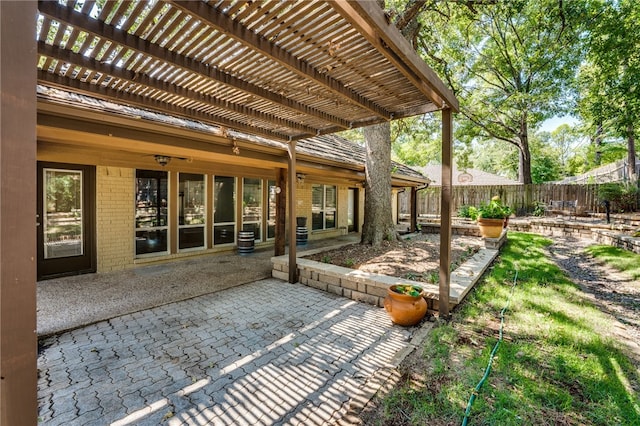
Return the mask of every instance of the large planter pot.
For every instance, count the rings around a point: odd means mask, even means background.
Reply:
[[[386,297],[384,301],[384,306],[390,317],[393,323],[403,326],[412,326],[420,322],[424,317],[427,311],[427,303],[422,295],[422,290],[419,296],[413,296],[396,292],[398,285],[393,285],[388,288]]]
[[[487,238],[499,238],[502,232],[504,225],[504,219],[502,218],[491,219],[485,218],[478,218],[477,222],[480,230],[481,236]]]

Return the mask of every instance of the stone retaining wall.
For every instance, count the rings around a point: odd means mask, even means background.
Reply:
[[[550,219],[532,219],[528,220],[518,219],[512,219],[509,223],[508,229],[513,231],[528,232],[551,237],[570,237],[590,239],[597,243],[610,245],[628,250],[640,254],[640,238],[635,238],[625,233],[633,229],[633,225],[625,224],[608,225],[604,224],[591,224],[577,221]],[[475,223],[456,222],[452,223],[452,234],[459,235],[480,236],[479,229]],[[422,233],[440,233],[440,223],[422,223],[421,227]]]
[[[434,312],[438,311],[438,303],[439,285],[427,283],[356,270],[297,257],[297,264],[300,283],[314,288],[358,301],[382,307],[389,286],[394,284],[415,285],[422,287],[425,291],[425,297],[429,311]],[[450,282],[450,309],[459,304],[499,253],[499,247],[505,243],[508,235],[504,231],[500,238],[489,240],[481,250],[452,272]],[[273,277],[287,281],[289,277],[288,255],[271,258],[273,267],[272,272]],[[299,253],[300,256],[311,255],[332,248],[328,247]]]
[[[592,237],[593,240],[601,244],[608,245],[621,248],[635,253],[640,254],[640,238],[635,238],[628,235],[620,234],[614,231],[602,230],[593,230]]]

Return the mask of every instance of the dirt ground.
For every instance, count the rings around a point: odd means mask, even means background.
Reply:
[[[305,257],[308,259],[350,268],[423,282],[436,283],[438,279],[440,248],[440,237],[436,234],[412,234],[408,239],[397,241],[384,241],[381,245],[376,247],[365,245],[355,244]],[[476,253],[482,245],[481,238],[453,235],[452,240],[452,246],[451,259],[453,264],[457,266]]]

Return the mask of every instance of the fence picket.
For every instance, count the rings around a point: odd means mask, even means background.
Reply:
[[[452,207],[455,213],[462,205],[475,206],[488,202],[494,195],[499,195],[504,203],[510,206],[520,215],[533,211],[535,202],[547,204],[551,201],[571,201],[576,200],[579,210],[585,212],[602,212],[602,206],[597,196],[597,190],[598,184],[532,184],[528,185],[469,186],[452,186]],[[418,192],[417,201],[417,209],[418,215],[440,215],[440,187],[429,187]],[[399,196],[399,210],[401,214],[408,214],[410,210],[408,191]]]

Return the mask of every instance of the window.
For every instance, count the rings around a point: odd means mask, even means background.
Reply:
[[[179,224],[178,245],[180,250],[196,248],[204,248],[205,244],[205,219],[206,215],[205,200],[206,192],[204,175],[200,174],[179,173]]]
[[[44,259],[48,259],[83,255],[83,225],[82,194],[83,172],[79,170],[70,170],[52,169],[46,168],[43,173],[44,179],[44,218],[43,222],[44,248]]]
[[[336,207],[337,191],[336,186],[322,185],[312,185],[312,230],[331,229],[336,228]]]
[[[136,255],[167,252],[168,246],[168,173],[160,171],[136,170],[136,177],[135,223]]]
[[[260,242],[261,238],[262,208],[262,180],[253,178],[243,178],[243,204],[242,227],[242,231],[253,231],[255,240]]]
[[[236,196],[235,192],[236,182],[235,177],[221,176],[214,177],[214,210],[213,245],[232,244],[235,242],[235,233],[236,223],[235,219],[236,213]]]
[[[276,200],[279,188],[277,189],[275,181],[269,180],[268,183],[268,199],[267,222],[267,238],[270,239],[275,238],[276,216]]]

